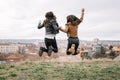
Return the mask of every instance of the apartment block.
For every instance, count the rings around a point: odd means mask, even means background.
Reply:
[[[8,54],[11,53],[17,53],[19,49],[18,45],[14,44],[4,43],[0,43],[0,53]]]

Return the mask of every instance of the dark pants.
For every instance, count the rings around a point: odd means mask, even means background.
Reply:
[[[71,54],[68,50],[69,50],[70,47],[71,49],[71,45],[74,44],[75,44],[75,53],[72,55],[76,55],[77,53],[76,52],[78,48],[79,44],[79,38],[75,37],[77,38],[70,38],[72,37],[68,38],[68,42],[66,54],[68,55]]]
[[[55,38],[53,39],[45,38],[44,40],[46,47],[47,48],[43,47],[40,47],[40,50],[41,48],[43,52],[48,52],[49,46],[52,46],[52,49],[56,54],[58,51],[57,43]]]

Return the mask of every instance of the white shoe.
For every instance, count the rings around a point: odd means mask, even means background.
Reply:
[[[75,44],[73,44],[72,43],[71,48],[70,47],[68,51],[72,53],[70,54],[74,54],[75,52]]]

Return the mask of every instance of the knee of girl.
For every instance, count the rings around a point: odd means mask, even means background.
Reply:
[[[40,47],[40,48],[42,51],[47,52],[47,49],[43,47]]]
[[[59,51],[54,51],[56,53]]]
[[[56,54],[58,51],[57,49],[53,49],[53,50]]]

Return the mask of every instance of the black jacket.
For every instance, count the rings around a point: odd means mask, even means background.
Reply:
[[[42,29],[40,28],[45,27],[46,34],[58,34],[59,32],[59,26],[56,20],[52,19],[51,19],[46,27],[44,24],[39,23],[38,28],[38,29]]]

